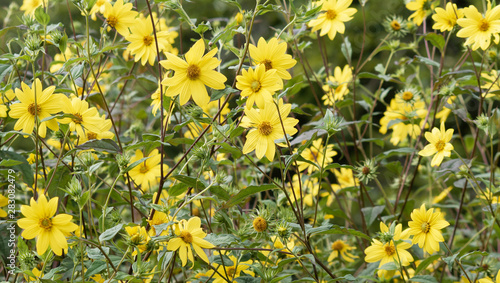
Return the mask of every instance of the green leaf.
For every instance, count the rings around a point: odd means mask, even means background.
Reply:
[[[149,156],[142,158],[136,161],[131,164],[125,169],[123,173],[129,172],[131,170],[137,166],[141,163],[150,158],[152,156]]]
[[[22,173],[24,181],[29,187],[32,187],[34,182],[34,176],[33,171],[30,165],[27,161],[26,158],[19,154],[11,151],[0,151],[0,159],[5,160],[5,159],[10,160],[14,160],[22,162],[20,163],[22,164],[10,166],[12,169]]]
[[[427,34],[426,33],[425,39],[429,41],[432,45],[436,47],[441,51],[443,50],[445,44],[445,40],[443,36],[444,35],[433,33],[435,32],[431,32]]]
[[[192,187],[198,189],[203,189],[207,186],[200,179],[193,177],[182,175],[174,175],[173,178],[185,184],[190,187]]]
[[[476,255],[481,255],[483,257],[488,256],[489,253],[488,252],[476,251],[472,251],[474,252],[470,252],[464,255],[459,258],[459,262],[461,262],[463,258]]]
[[[438,282],[435,277],[434,277],[430,275],[417,275],[407,280],[410,281],[416,282],[429,283],[436,283]]]
[[[11,73],[13,69],[13,65],[6,65],[2,64],[1,66],[0,64],[0,82],[2,82],[4,78],[7,74]]]
[[[383,152],[383,153],[378,154],[375,158],[377,160],[387,159],[389,157],[396,155],[406,154],[410,154],[417,151],[413,148],[407,147],[403,148],[399,148]]]
[[[102,253],[100,249],[87,247],[87,256],[92,259],[97,260],[104,259],[105,257]],[[109,247],[102,247],[102,248],[106,254],[109,254]]]
[[[102,241],[106,241],[111,239],[116,236],[117,233],[122,229],[123,225],[124,224],[118,224],[118,225],[106,230],[99,236],[99,239],[102,243]]]
[[[443,262],[444,260],[450,268],[452,267],[454,263],[456,258],[458,255],[458,253],[456,253],[451,256],[443,258]]]
[[[209,191],[221,199],[225,201],[228,201],[230,198],[230,196],[228,192],[220,186],[212,186]]]
[[[346,36],[344,41],[341,45],[341,51],[344,56],[347,60],[349,63],[352,57],[352,47],[350,42],[347,36]]]
[[[43,7],[40,7],[35,10],[35,20],[43,26],[47,26],[50,21],[50,16],[44,11]]]
[[[169,196],[176,197],[174,196],[178,196],[185,192],[186,192],[189,187],[189,186],[183,183],[177,183],[169,188],[168,191]]]
[[[120,153],[121,151],[119,147],[113,140],[109,139],[103,139],[101,140],[94,140],[86,142],[83,144],[76,147],[77,148],[81,150],[93,150],[102,152],[115,153]]]
[[[332,228],[325,231],[319,232],[314,234],[316,235],[333,234],[350,235],[358,237],[371,241],[371,237],[359,231],[352,229],[336,225],[332,225]]]
[[[429,59],[425,57],[419,56],[415,56],[413,60],[415,62],[421,62],[427,65],[432,66],[439,68],[440,64],[437,62]]]
[[[435,255],[431,256],[422,261],[417,267],[415,271],[415,275],[416,275],[426,268],[427,266],[436,260],[438,260],[442,256],[438,254]]]
[[[6,159],[8,160],[4,160],[0,161],[0,166],[9,167],[11,167],[17,165],[23,164],[23,162],[18,160]]]
[[[248,197],[254,194],[264,191],[275,189],[277,188],[276,185],[272,184],[262,184],[264,185],[256,186],[249,186],[230,198],[232,199],[230,199],[224,206],[231,207],[238,204],[244,200]]]
[[[210,22],[206,21],[208,22],[203,22],[197,26],[194,30],[197,33],[201,35],[208,30],[212,30],[212,28]]]
[[[377,206],[373,207],[365,207],[361,209],[364,215],[367,226],[369,227],[385,209],[385,206]]]

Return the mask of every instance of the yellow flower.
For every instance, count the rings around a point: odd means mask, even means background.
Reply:
[[[69,124],[70,131],[76,131],[78,136],[81,137],[86,136],[85,132],[89,131],[96,132],[100,132],[100,126],[104,121],[99,115],[96,108],[94,107],[89,108],[89,103],[76,97],[75,97],[68,103],[67,103],[63,109],[66,114],[71,114],[75,117],[71,118],[64,118],[59,120],[59,122],[65,124]]]
[[[366,253],[365,261],[370,263],[380,261],[379,266],[380,267],[387,263],[393,262],[400,266],[408,266],[413,260],[412,255],[407,250],[413,245],[408,242],[409,238],[408,230],[402,231],[402,224],[396,225],[394,231],[389,231],[389,229],[382,221],[380,224],[380,228],[382,235],[382,241],[375,239],[373,239],[372,245],[365,249],[365,255]],[[378,273],[379,277],[385,277],[385,270],[379,270]]]
[[[130,33],[128,28],[133,26],[137,23],[135,19],[138,14],[137,12],[132,10],[133,6],[131,2],[124,5],[123,0],[117,0],[113,6],[108,2],[104,3],[105,7],[103,15],[106,19],[106,22],[108,26],[108,32],[112,27],[119,33],[123,36],[126,36]]]
[[[246,104],[246,109],[251,109],[255,103],[260,108],[264,108],[266,103],[272,103],[273,100],[272,95],[278,90],[283,89],[283,83],[281,79],[277,74],[275,69],[271,69],[267,71],[264,65],[261,64],[256,66],[255,70],[249,67],[248,71],[242,69],[242,75],[237,76],[237,80],[236,87],[241,90],[241,97],[248,97]]]
[[[493,69],[490,71],[486,72],[482,72],[481,76],[483,84],[481,88],[487,90],[482,92],[482,95],[486,98],[488,98],[498,96],[500,89],[500,80],[498,80],[499,75],[497,70]]]
[[[342,240],[336,240],[331,246],[332,251],[329,257],[328,258],[328,262],[332,261],[340,255],[345,261],[350,262],[354,262],[354,258],[358,258],[359,257],[354,255],[349,252],[349,251],[357,248],[351,246],[347,244]]]
[[[47,7],[48,3],[48,0],[43,0],[45,1],[39,0],[23,0],[23,4],[20,8],[21,11],[24,11],[24,15],[34,15],[36,9],[41,6]]]
[[[326,93],[322,98],[324,105],[329,106],[333,106],[334,102],[343,100],[344,96],[349,93],[349,85],[352,80],[352,70],[349,65],[345,65],[342,71],[338,65],[334,71],[334,76],[329,76],[325,85],[323,85],[323,89]]]
[[[268,225],[267,220],[260,216],[258,216],[253,220],[252,224],[255,230],[256,231],[260,233],[260,232],[264,232],[268,227]]]
[[[2,207],[4,207],[8,205],[9,199],[1,194],[0,194],[0,217],[6,217],[8,215],[6,211],[2,209],[1,208]]]
[[[94,132],[88,129],[85,131],[85,135],[79,137],[78,142],[78,144],[82,144],[90,140],[111,139],[115,136],[114,135],[110,130],[112,126],[112,123],[110,119],[105,119],[105,115],[104,113],[101,117],[100,124],[94,126],[97,126],[98,131]]]
[[[409,135],[413,140],[420,134],[420,130],[423,125],[425,116],[427,112],[425,108],[425,103],[419,99],[415,99],[415,103],[409,103],[403,102],[404,99],[393,98],[380,121],[381,128],[380,126],[379,133],[386,134],[388,129],[392,129],[393,131],[390,141],[394,146],[405,140]],[[420,118],[420,123],[417,123]]]
[[[442,109],[442,110],[437,113],[436,114],[436,119],[440,119],[440,123],[444,123],[450,114],[451,114],[452,110],[444,105]],[[446,100],[446,104],[451,105],[452,105],[454,101],[456,98],[456,96],[451,96]]]
[[[167,250],[174,251],[178,251],[182,264],[182,266],[185,266],[188,258],[194,264],[194,260],[192,248],[201,259],[208,263],[209,261],[207,256],[202,248],[210,249],[216,246],[203,239],[207,235],[201,228],[201,220],[197,217],[193,217],[188,220],[180,220],[179,223],[175,225],[175,233],[178,237],[171,239],[168,243]]]
[[[154,149],[154,150],[150,152],[147,159],[136,166],[129,171],[129,175],[137,185],[140,185],[143,190],[148,190],[158,184],[159,179],[161,176],[161,156],[158,149]],[[134,156],[130,159],[130,163],[129,165],[143,158],[144,156],[141,150],[137,149]],[[163,169],[167,168],[165,164]]]
[[[463,9],[458,9],[456,4],[452,4],[450,1],[446,5],[445,9],[439,7],[435,9],[435,14],[431,16],[435,22],[432,28],[434,29],[438,29],[442,32],[447,31],[451,31],[456,24],[458,19],[464,17]]]
[[[15,91],[17,98],[21,102],[13,104],[9,113],[10,117],[18,120],[14,126],[14,130],[18,131],[19,130],[27,134],[32,133],[36,123],[36,117],[40,121],[63,110],[61,106],[66,104],[67,97],[61,94],[53,94],[56,86],[51,86],[45,89],[42,89],[42,85],[39,79],[36,78],[31,88],[23,82],[21,83],[22,89],[16,89]],[[39,124],[38,134],[42,137],[45,137],[47,127],[56,132],[59,128],[56,119],[52,119]]]
[[[313,27],[312,32],[316,32],[316,31],[321,29],[320,36],[323,36],[327,34],[330,40],[333,40],[337,32],[343,34],[345,30],[344,22],[350,21],[352,17],[357,11],[355,8],[349,8],[353,0],[323,0],[316,3],[319,5],[323,4],[321,9],[322,13],[315,19],[310,21],[308,24],[309,27]]]
[[[213,277],[215,279],[212,283],[236,282],[235,278],[246,275],[255,276],[255,272],[248,270],[251,266],[252,260],[243,261],[239,261],[239,259],[232,255],[225,255],[232,261],[232,265],[230,265],[225,261],[223,265],[220,265],[216,263],[213,263],[215,270],[211,270],[205,275],[208,277]],[[214,252],[214,255],[218,255],[218,252]]]
[[[134,246],[132,247],[137,247],[141,253],[142,253],[147,250],[147,245],[148,243],[151,239],[146,230],[145,227],[139,226],[140,225],[137,225],[133,226],[129,226],[125,227],[126,233],[129,235],[130,239],[130,243]],[[131,255],[136,255],[138,251],[134,249],[134,251]]]
[[[450,225],[443,217],[440,212],[434,212],[433,208],[426,210],[424,203],[419,209],[414,209],[411,215],[412,221],[409,221],[408,226],[410,227],[409,234],[413,236],[412,243],[416,244],[426,252],[430,254],[440,250],[439,243],[445,241],[440,230]]]
[[[477,195],[478,198],[486,200],[488,204],[496,204],[500,203],[500,196],[494,196],[490,189],[485,189],[483,193]]]
[[[31,271],[35,277],[32,277],[25,274],[24,277],[27,282],[39,282],[38,278],[39,279],[42,278],[44,276],[39,269],[35,267]]]
[[[249,48],[250,56],[252,59],[254,65],[263,64],[266,70],[267,71],[275,68],[278,75],[281,79],[287,80],[291,79],[291,74],[286,70],[291,68],[296,64],[296,60],[294,60],[290,54],[286,54],[287,45],[285,42],[279,43],[277,38],[270,39],[268,43],[261,37],[258,42],[257,46],[250,44]]]
[[[442,191],[438,196],[434,197],[432,203],[435,204],[441,202],[450,192],[453,188],[453,186],[449,186],[449,187]]]
[[[265,155],[270,162],[274,159],[275,151],[275,140],[284,138],[284,134],[293,135],[298,131],[294,126],[298,123],[297,119],[287,117],[291,110],[291,104],[284,104],[280,99],[279,106],[279,114],[276,106],[272,103],[268,104],[262,109],[245,109],[245,115],[240,126],[247,128],[252,128],[247,134],[245,143],[243,149],[243,153],[246,154],[254,150],[256,151],[256,156],[260,159]]]
[[[0,118],[7,117],[7,111],[8,109],[6,105],[4,105],[8,103],[11,101],[15,98],[15,94],[13,90],[11,89],[10,89],[4,93],[1,94],[0,99]]]
[[[155,212],[152,219],[151,220],[147,220],[151,227],[152,228],[148,231],[150,236],[166,236],[170,228],[171,227],[167,227],[167,229],[165,229],[158,235],[155,226],[167,223],[171,221],[173,221],[169,215],[160,211],[155,211]],[[153,196],[153,200],[155,199]]]
[[[457,20],[458,25],[462,27],[457,33],[457,37],[467,38],[465,45],[471,45],[472,50],[476,50],[480,47],[485,51],[490,45],[492,35],[495,43],[498,44],[500,40],[498,33],[500,32],[500,6],[495,6],[492,10],[490,1],[488,3],[488,7],[484,16],[472,5],[463,9],[465,17]]]
[[[98,13],[104,14],[106,6],[105,4],[110,2],[110,0],[97,0],[91,10],[90,13],[92,20],[96,21],[96,13],[100,12]]]
[[[166,53],[167,59],[159,62],[165,68],[175,70],[174,76],[165,78],[161,84],[169,87],[164,95],[173,96],[180,95],[180,104],[184,105],[192,96],[195,103],[201,107],[210,101],[205,85],[214,89],[225,89],[224,83],[227,79],[224,75],[214,70],[221,62],[213,56],[218,52],[216,47],[203,56],[205,47],[203,39],[199,39],[185,55],[185,61],[170,53]]]
[[[432,132],[425,132],[425,138],[430,142],[423,150],[419,151],[419,155],[424,156],[429,156],[434,155],[434,156],[431,162],[431,166],[439,166],[442,162],[445,156],[450,158],[451,152],[454,148],[450,141],[453,135],[454,130],[452,129],[445,130],[444,123],[441,123],[440,130],[436,127],[432,129]]]
[[[61,214],[54,216],[57,210],[58,202],[58,197],[53,197],[48,203],[45,195],[40,194],[37,203],[34,198],[31,198],[30,205],[21,205],[21,212],[25,217],[17,221],[18,226],[24,230],[21,235],[26,239],[32,239],[36,237],[36,245],[37,253],[40,255],[44,254],[49,246],[56,255],[62,255],[63,250],[66,252],[68,248],[66,237],[72,232],[76,230],[79,227],[71,221],[73,217],[67,214]]]
[[[406,8],[411,11],[415,11],[411,16],[410,14],[409,20],[411,20],[418,26],[420,26],[426,17],[428,13],[432,8],[433,4],[428,1],[430,0],[416,0],[406,4]]]
[[[169,31],[159,31],[157,26],[156,28],[156,42],[153,31],[153,27],[150,16],[145,19],[136,19],[135,24],[130,27],[131,34],[127,35],[126,39],[131,42],[127,47],[127,49],[134,57],[135,62],[141,60],[141,64],[145,66],[146,62],[153,66],[157,56],[156,43],[157,42],[159,51],[162,52],[170,46],[169,39]]]
[[[309,176],[301,176],[300,180],[302,184],[299,183],[299,178],[296,173],[292,178],[292,186],[287,186],[287,190],[289,193],[290,198],[293,203],[298,200],[300,200],[303,196],[303,203],[308,206],[313,206],[316,202],[317,196],[319,192],[320,188],[320,184],[318,178],[314,178]],[[291,190],[293,186],[293,191]]]
[[[51,65],[49,70],[50,70],[51,73],[55,73],[61,69],[66,61],[70,59],[74,55],[69,47],[67,47],[64,53],[59,53],[54,56],[54,60]]]
[[[489,277],[483,278],[478,280],[479,283],[500,283],[500,269],[497,273],[495,282],[491,279]]]
[[[311,146],[303,151],[301,155],[303,158],[309,161],[318,165],[317,167],[307,162],[303,161],[297,161],[299,172],[303,171],[307,168],[307,173],[310,174],[314,171],[318,170],[318,167],[323,167],[327,166],[329,164],[333,161],[332,157],[337,155],[337,152],[333,148],[333,144],[326,145],[326,150],[322,143],[322,138],[319,138],[313,141]]]

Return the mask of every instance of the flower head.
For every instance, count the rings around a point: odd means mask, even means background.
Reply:
[[[255,276],[255,273],[249,269],[253,260],[241,261],[233,255],[226,255],[233,264],[229,264],[224,261],[224,264],[220,264],[214,263],[215,270],[210,270],[207,274],[210,278],[212,275],[215,280],[212,282],[214,283],[236,282],[235,278],[246,275]],[[219,252],[214,252],[215,256]],[[229,279],[229,281],[226,280]]]
[[[48,4],[48,0],[23,0],[23,3],[21,7],[20,8],[21,11],[24,11],[24,15],[34,15],[36,9],[44,4],[45,8]]]
[[[21,84],[22,89],[16,89],[15,93],[20,102],[12,105],[9,114],[11,118],[19,119],[14,126],[14,131],[23,130],[21,131],[27,134],[31,134],[36,124],[36,118],[40,121],[63,110],[61,105],[65,105],[65,101],[67,97],[61,94],[53,94],[56,86],[51,86],[45,89],[42,89],[42,85],[39,79],[36,78],[31,88],[23,82]],[[47,127],[55,131],[59,129],[56,119],[53,119],[39,123],[38,133],[41,137],[45,137]]]
[[[291,104],[284,104],[280,99],[279,108],[279,114],[277,107],[272,103],[266,104],[263,109],[246,109],[245,114],[241,126],[247,128],[252,128],[246,136],[246,141],[243,148],[243,153],[245,154],[255,150],[257,158],[261,159],[265,155],[270,162],[274,159],[275,151],[275,141],[284,138],[285,134],[294,135],[297,131],[297,129],[293,127],[298,123],[297,119],[287,117],[291,110]]]
[[[463,9],[458,9],[456,4],[449,2],[446,5],[445,9],[439,7],[435,9],[435,14],[431,16],[435,22],[432,28],[434,29],[438,29],[442,32],[447,31],[451,31],[456,24],[457,24],[457,20],[464,17]]]
[[[224,83],[227,79],[224,75],[214,70],[221,62],[213,56],[218,52],[216,47],[203,56],[205,48],[203,39],[199,39],[185,55],[185,61],[170,53],[166,53],[167,59],[159,62],[165,68],[175,70],[174,76],[165,78],[162,82],[162,85],[168,86],[165,96],[173,96],[180,95],[180,104],[183,105],[192,97],[196,104],[201,107],[210,101],[205,85],[214,89],[225,89]]]
[[[477,50],[479,47],[485,51],[490,45],[492,35],[495,43],[498,44],[500,40],[499,34],[500,30],[500,6],[495,6],[492,10],[491,3],[488,2],[488,7],[484,16],[480,14],[475,6],[471,5],[463,9],[465,17],[457,20],[457,24],[463,27],[457,32],[457,37],[467,38],[465,45],[471,45],[472,50]]]
[[[100,132],[100,127],[103,123],[104,119],[101,118],[95,107],[89,107],[89,103],[82,99],[75,97],[70,101],[68,99],[64,109],[65,113],[73,115],[73,118],[69,118],[59,119],[60,123],[69,124],[70,130],[72,131],[76,131],[78,136],[82,137],[86,135],[85,132],[89,131],[94,132]]]
[[[96,13],[100,12],[98,13],[104,14],[106,5],[105,4],[110,2],[112,0],[97,0],[91,10],[90,13],[92,20],[96,21]]]
[[[0,94],[0,118],[7,117],[7,111],[8,109],[6,105],[4,105],[8,103],[14,99],[16,95],[12,89],[10,89],[4,93]]]
[[[248,71],[242,69],[242,75],[237,76],[237,80],[236,87],[241,90],[241,97],[248,97],[246,104],[246,109],[251,109],[255,103],[260,108],[264,108],[266,103],[272,103],[274,92],[283,88],[283,83],[281,79],[277,74],[275,69],[271,69],[267,71],[264,65],[261,64],[256,66],[255,70],[249,67]]]
[[[63,250],[67,251],[68,247],[66,237],[72,232],[74,231],[79,227],[71,221],[73,217],[67,214],[59,214],[54,216],[57,210],[58,201],[58,197],[55,197],[47,201],[45,195],[41,194],[36,202],[34,198],[31,198],[29,206],[25,205],[21,206],[21,212],[25,217],[17,221],[18,226],[24,230],[21,235],[26,239],[32,239],[36,237],[36,244],[37,252],[40,256],[46,251],[49,246],[56,255],[62,255]]]
[[[0,194],[0,217],[3,218],[7,216],[8,215],[6,211],[2,209],[1,208],[2,207],[4,207],[8,205],[9,199],[1,194]]]
[[[322,98],[324,101],[324,105],[328,106],[329,105],[333,105],[337,101],[342,101],[345,95],[349,93],[349,85],[352,80],[352,69],[349,65],[345,65],[342,70],[338,65],[334,71],[334,76],[329,76],[327,80],[327,84],[323,85],[323,89],[326,93]]]
[[[413,235],[412,242],[414,244],[418,243],[419,247],[422,248],[426,252],[430,254],[440,250],[439,243],[444,241],[440,230],[450,225],[443,217],[440,212],[434,212],[433,208],[426,210],[424,203],[419,209],[414,209],[410,216],[412,220],[408,223],[410,235]]]
[[[320,36],[323,36],[327,34],[330,40],[333,40],[337,32],[343,34],[345,30],[345,25],[344,23],[351,20],[353,15],[358,11],[354,8],[349,8],[353,0],[323,0],[316,3],[318,4],[322,4],[321,10],[322,12],[316,19],[312,20],[308,23],[308,26],[313,28],[311,32],[315,32],[320,29]]]
[[[136,22],[135,19],[138,14],[137,12],[132,10],[133,6],[132,3],[128,3],[124,4],[123,0],[117,0],[113,6],[108,2],[104,3],[105,7],[103,15],[106,19],[106,22],[108,26],[108,29],[113,28],[119,33],[123,36],[128,36],[129,32],[128,28],[134,26]]]
[[[415,11],[411,16],[410,14],[409,20],[413,20],[414,23],[418,26],[420,26],[423,22],[432,8],[432,3],[428,0],[416,0],[410,2],[406,4],[406,8],[411,11]]]
[[[179,223],[175,225],[175,234],[177,237],[170,240],[167,246],[167,250],[174,251],[179,250],[179,256],[182,262],[182,266],[185,266],[188,258],[194,263],[194,258],[192,250],[193,249],[199,257],[203,260],[208,263],[209,261],[207,256],[201,248],[205,248],[209,249],[215,247],[214,245],[207,241],[203,239],[207,235],[201,228],[201,222],[200,218],[196,217],[191,217],[188,221],[184,220],[180,220]]]
[[[425,132],[425,138],[430,142],[423,150],[419,151],[419,155],[424,156],[429,156],[434,155],[434,156],[431,162],[431,166],[439,166],[443,160],[445,156],[450,158],[451,152],[454,148],[450,141],[453,135],[454,130],[452,129],[445,130],[444,123],[441,123],[440,130],[436,127],[432,129],[432,132]]]
[[[161,167],[161,156],[158,150],[154,149],[155,150],[151,151],[147,157],[148,158],[130,170],[129,173],[130,176],[137,185],[140,185],[143,190],[148,190],[157,184],[160,177]],[[141,150],[137,149],[134,156],[130,160],[130,164],[142,159],[144,156]]]
[[[333,148],[333,144],[330,144],[325,147],[322,144],[323,141],[321,137],[312,142],[312,145],[308,148],[304,149],[301,155],[303,158],[317,165],[317,166],[304,161],[297,161],[299,171],[304,171],[306,168],[309,175],[314,171],[319,169],[317,167],[324,167],[329,164],[333,161],[332,157],[337,155],[337,152]]]
[[[257,46],[250,44],[249,47],[250,56],[252,60],[255,65],[261,64],[265,66],[265,70],[267,71],[272,69],[276,69],[277,75],[282,79],[287,80],[291,79],[291,74],[286,70],[291,68],[296,64],[296,60],[294,60],[290,54],[286,54],[287,44],[284,42],[278,44],[278,39],[273,37],[267,43],[263,37],[260,37]]]
[[[342,258],[342,259],[348,262],[354,262],[354,258],[358,258],[358,256],[354,255],[349,252],[351,250],[356,249],[356,248],[349,245],[342,240],[336,240],[331,246],[332,251],[328,259],[329,262],[334,261],[332,260],[339,257],[339,254]]]

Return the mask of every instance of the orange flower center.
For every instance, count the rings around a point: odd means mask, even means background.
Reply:
[[[327,10],[326,13],[326,18],[329,20],[333,20],[337,17],[337,13],[333,10]]]
[[[269,121],[265,121],[261,123],[260,123],[258,127],[259,133],[265,136],[267,136],[271,134],[273,130],[273,128]]]
[[[145,165],[141,165],[140,169],[139,170],[140,173],[145,173],[149,171],[149,168]]]
[[[180,233],[180,236],[179,236],[185,243],[189,244],[193,242],[193,237],[188,231],[184,230]]]
[[[253,225],[254,229],[258,232],[262,232],[266,230],[268,225],[266,220],[262,217],[258,216],[253,221]]]
[[[385,248],[384,248],[387,255],[387,256],[391,256],[395,254],[395,247],[393,245],[389,244],[390,245],[386,245]]]
[[[143,40],[145,46],[150,46],[152,43],[154,39],[152,36],[148,35],[144,37]]]
[[[259,92],[260,88],[261,90],[261,85],[259,81],[253,81],[251,84],[250,88],[251,88],[254,93]]]
[[[430,228],[430,224],[427,222],[423,222],[421,226],[421,229],[423,233],[427,234],[429,232]]]
[[[413,93],[410,91],[406,91],[404,92],[403,92],[402,96],[403,100],[408,101],[409,101],[413,99]]]
[[[199,78],[201,72],[200,68],[196,65],[189,65],[187,69],[187,75],[188,79],[193,80],[195,80]]]
[[[118,21],[118,19],[114,16],[109,16],[111,17],[107,18],[107,23],[110,27],[114,28],[116,25]]]
[[[392,20],[390,24],[391,28],[395,31],[399,31],[401,28],[401,24],[396,20]]]
[[[489,30],[490,24],[486,21],[484,19],[480,21],[482,22],[481,23],[479,27],[479,30],[484,32]]]
[[[86,133],[87,137],[88,140],[92,140],[97,139],[97,134],[93,132],[88,132]]]
[[[335,250],[339,251],[343,250],[345,245],[344,244],[341,240],[339,240],[335,241],[332,245],[332,249]]]
[[[33,103],[28,106],[28,111],[31,115],[35,116],[37,112],[39,114],[41,111],[41,107],[38,105],[36,105],[36,108],[34,103]]]
[[[81,114],[79,113],[74,113],[72,114],[76,117],[74,119],[73,117],[73,122],[77,124],[81,124],[83,120],[83,118]]]
[[[445,142],[443,140],[439,140],[435,145],[435,147],[438,152],[444,150],[445,146]]]
[[[49,218],[45,218],[41,220],[40,219],[39,226],[42,228],[47,229],[45,230],[50,230],[52,226],[52,223],[50,219]]]
[[[260,63],[264,64],[266,71],[271,70],[269,69],[273,69],[272,62],[271,60],[267,59],[264,60]]]

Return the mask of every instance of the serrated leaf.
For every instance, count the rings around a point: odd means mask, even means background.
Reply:
[[[249,186],[233,196],[231,198],[226,204],[227,207],[231,207],[238,204],[244,200],[248,197],[257,193],[264,191],[275,189],[277,188],[276,185],[272,184],[262,184],[264,185],[256,186]]]
[[[124,224],[118,224],[118,225],[108,229],[102,233],[99,237],[100,242],[109,240],[116,236],[117,233],[122,229],[123,225]]]
[[[444,47],[445,43],[445,39],[444,39],[443,35],[434,33],[435,32],[431,32],[426,34],[425,39],[429,41],[432,45],[436,47],[440,50],[442,51]]]

